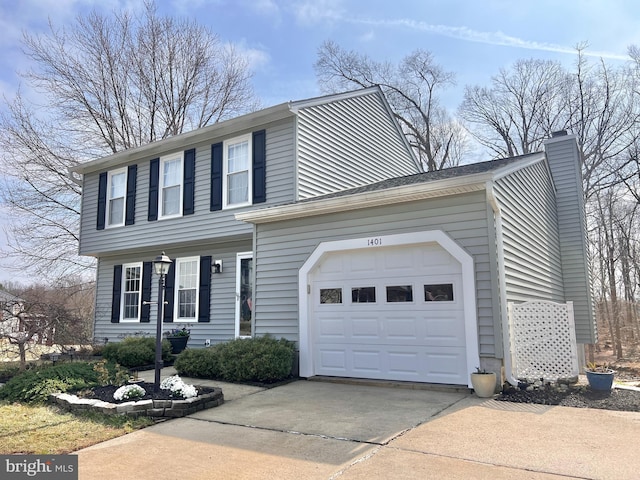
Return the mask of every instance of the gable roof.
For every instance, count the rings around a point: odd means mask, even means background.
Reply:
[[[411,201],[448,195],[466,193],[485,189],[487,181],[494,181],[512,172],[546,159],[544,152],[539,152],[519,156],[477,163],[402,177],[398,177],[371,184],[300,201],[296,203],[237,213],[235,219],[257,224],[356,209]]]
[[[153,158],[186,148],[194,144],[207,141],[213,138],[233,135],[244,130],[254,129],[268,123],[296,116],[298,111],[310,107],[368,95],[379,95],[391,119],[400,133],[401,131],[386,99],[379,86],[375,86],[342,93],[322,96],[303,100],[286,102],[204,127],[150,143],[145,145],[125,150],[100,158],[83,163],[70,169],[72,173],[83,174],[106,170],[145,157]],[[407,151],[413,156],[412,148],[406,143]]]

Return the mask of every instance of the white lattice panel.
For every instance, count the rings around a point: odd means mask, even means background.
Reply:
[[[553,381],[577,377],[579,372],[572,301],[565,304],[542,301],[533,301],[519,304],[509,303],[510,342],[512,351],[513,376],[519,379],[536,379],[543,378],[548,381]]]

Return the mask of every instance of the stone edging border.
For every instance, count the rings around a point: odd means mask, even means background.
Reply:
[[[126,415],[134,417],[143,416],[177,418],[192,414],[198,411],[219,406],[224,403],[223,391],[219,388],[214,388],[212,392],[202,394],[192,398],[181,400],[144,400],[127,402],[116,404],[94,399],[81,398],[75,395],[64,393],[51,394],[49,398],[52,402],[71,412],[77,412],[90,410],[109,415]]]

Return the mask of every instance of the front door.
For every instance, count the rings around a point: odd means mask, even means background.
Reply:
[[[237,253],[236,272],[237,272],[236,285],[236,292],[235,337],[252,337],[253,311],[253,257],[252,252]]]

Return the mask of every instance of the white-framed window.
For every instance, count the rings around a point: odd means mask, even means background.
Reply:
[[[252,204],[252,183],[251,166],[252,150],[251,133],[224,141],[223,152],[223,208],[244,206]]]
[[[200,274],[199,270],[200,262],[200,257],[186,257],[176,259],[175,280],[175,297],[174,301],[175,307],[175,321],[197,321],[198,317],[199,280]]]
[[[126,167],[108,172],[107,191],[106,218],[106,226],[111,227],[124,225],[125,214],[126,196],[127,170]]]
[[[162,157],[160,161],[159,210],[159,218],[164,218],[181,216],[182,212],[183,186],[183,154],[181,152],[170,156]]]
[[[139,263],[124,264],[122,268],[122,289],[121,322],[140,322],[142,278],[142,271],[143,265],[140,261]]]

